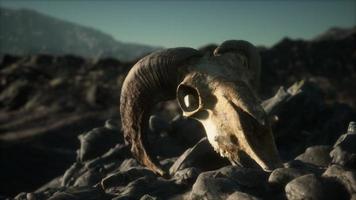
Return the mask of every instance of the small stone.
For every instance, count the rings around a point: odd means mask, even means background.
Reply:
[[[141,168],[139,167],[143,168],[143,166],[139,164],[139,163],[136,159],[130,158],[126,159],[121,163],[121,164],[119,168],[119,171],[127,171],[132,168]]]
[[[143,195],[148,194],[158,198],[159,199],[169,199],[169,197],[176,195],[176,194],[181,192],[181,188],[179,187],[172,181],[167,180],[158,178],[154,176],[144,176],[133,181],[121,188],[116,188],[118,189],[111,191],[119,195],[120,198],[117,199],[125,198],[125,197],[129,199],[140,199]]]
[[[64,174],[61,182],[61,186],[68,186],[73,184],[74,182],[74,177],[76,177],[79,171],[82,170],[83,165],[81,163],[77,162],[75,162],[66,170]]]
[[[26,196],[27,200],[36,200],[37,199],[35,194],[33,193],[27,193]]]
[[[174,175],[174,179],[177,184],[182,184],[189,185],[193,184],[200,173],[200,170],[196,168],[192,167],[190,168],[186,168],[182,170],[177,171]]]
[[[149,119],[149,127],[150,131],[151,131],[156,134],[160,134],[162,132],[168,132],[170,129],[170,124],[168,122],[156,115],[151,115]]]
[[[174,163],[177,159],[177,157],[170,157],[172,158],[167,158],[159,161],[160,163],[164,170],[165,169],[169,169]]]
[[[286,185],[285,189],[286,195],[289,200],[323,200],[327,198],[324,195],[322,183],[320,181],[314,174],[309,174],[307,175],[301,176],[293,180]]]
[[[351,153],[350,151],[346,150],[345,149],[345,145],[344,147],[340,146],[335,147],[330,153],[330,155],[332,158],[332,163],[351,168],[356,169],[356,153]],[[353,138],[356,139],[356,137]],[[352,144],[355,145],[356,145],[356,144]]]
[[[344,186],[339,182],[335,179],[331,177],[322,177],[322,181],[324,190],[324,196],[328,197],[328,199],[333,200],[335,199],[340,200],[349,200],[350,198],[350,196],[348,192]]]
[[[143,195],[140,199],[141,200],[157,200],[157,197],[154,197],[148,194]]]
[[[220,174],[225,176],[237,183],[238,185],[243,186],[247,188],[262,188],[266,185],[267,181],[267,173],[259,169],[251,168],[247,168],[232,166],[225,166],[227,167],[223,167],[216,171]]]
[[[92,168],[94,169],[90,169],[78,177],[75,181],[73,185],[74,186],[93,186],[100,182],[100,181],[104,175],[103,171],[102,173],[100,169],[101,168]]]
[[[106,190],[110,190],[113,188],[125,186],[131,182],[142,177],[154,177],[155,175],[153,172],[147,169],[141,168],[130,168],[129,170],[125,171],[121,171],[117,173],[113,174],[110,175],[104,178],[101,182],[102,187]]]
[[[102,155],[117,144],[119,143],[123,143],[123,140],[117,132],[106,128],[95,128],[90,131],[80,135],[78,137],[80,141],[81,145],[79,153],[79,160],[83,162],[84,161],[90,160]]]
[[[74,188],[69,188],[64,191],[60,191],[53,194],[54,195],[47,200],[98,200],[96,199],[104,200],[108,200],[112,198],[112,196],[104,193],[104,192],[97,188],[89,187],[72,187]]]
[[[260,200],[260,198],[255,197],[249,194],[241,192],[236,192],[232,193],[232,194],[228,196],[227,200]]]
[[[315,165],[303,162],[304,161],[296,160],[292,160],[284,164],[284,167],[287,168],[294,168],[299,170],[306,171],[308,173],[312,173],[317,175],[321,175],[323,172],[325,170]]]
[[[353,193],[350,199],[351,200],[356,200],[356,192],[354,195]]]
[[[332,163],[337,164],[350,168],[356,169],[356,139],[355,122],[350,122],[347,133],[340,136],[336,143],[335,142],[334,148],[330,153],[330,155],[332,159]]]
[[[356,122],[353,121],[349,123],[348,130],[347,129],[348,133],[352,134],[350,133],[355,133],[356,135]]]
[[[324,173],[322,176],[325,177],[333,178],[334,179],[340,183],[346,188],[350,195],[351,194],[356,193],[356,171],[354,170],[347,169],[341,166],[337,165],[331,165]]]
[[[209,172],[204,172],[199,175],[197,179],[192,188],[190,199],[195,200],[206,199],[217,200],[221,200],[225,199],[232,193],[239,190],[240,189],[238,185],[231,180],[225,177],[219,177],[215,171],[211,171]]]
[[[27,193],[26,192],[22,192],[18,194],[13,198],[16,200],[26,200],[27,199],[26,195],[27,197]]]
[[[105,121],[105,123],[104,127],[111,130],[120,130],[121,128],[121,124],[118,123],[119,119],[113,120],[115,119],[109,119]]]
[[[129,157],[130,157],[130,155],[129,146],[121,144],[116,144],[113,148],[109,149],[106,153],[99,157],[96,157],[95,159],[85,162],[86,169],[87,168],[94,168],[98,166],[107,164],[113,162],[113,161],[118,162]]]
[[[304,170],[292,168],[278,168],[273,171],[272,172],[269,177],[268,182],[275,187],[280,188],[284,188],[287,183],[296,178],[303,175],[309,173]]]
[[[331,149],[331,147],[326,145],[319,145],[321,146],[316,146],[308,147],[305,152],[297,157],[296,156],[296,160],[300,160],[300,161],[318,166],[323,167],[327,167],[331,161],[331,156],[330,158],[329,153]]]
[[[277,92],[274,96],[268,99],[263,101],[261,104],[264,109],[266,112],[266,113],[270,114],[270,115],[275,113],[275,109],[276,111],[278,107],[279,106],[283,105],[283,102],[287,100],[287,98],[291,95],[283,88],[285,87],[280,87]]]
[[[231,166],[227,166],[221,168],[214,171],[210,171],[201,173],[198,177],[196,181],[193,186],[190,197],[192,199],[225,199],[234,192],[238,191],[241,192],[247,193],[254,196],[266,196],[268,191],[267,190],[267,173],[261,170],[252,168],[246,168]]]
[[[40,193],[44,192],[48,190],[48,188],[59,188],[61,186],[62,180],[62,176],[58,176],[40,187],[34,192],[39,193]]]

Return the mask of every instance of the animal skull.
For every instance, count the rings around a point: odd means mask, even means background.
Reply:
[[[225,42],[214,51],[214,56],[204,56],[194,49],[186,48],[169,49],[165,51],[151,54],[139,61],[130,71],[123,84],[120,108],[125,140],[131,144],[131,151],[141,163],[160,175],[166,174],[155,159],[150,156],[146,148],[145,135],[149,113],[149,108],[159,101],[176,97],[185,117],[193,117],[203,124],[209,141],[213,147],[220,155],[229,159],[233,165],[249,165],[257,164],[265,170],[269,171],[281,165],[274,141],[268,118],[255,92],[259,84],[260,60],[257,50],[253,45],[245,41],[232,41]]]

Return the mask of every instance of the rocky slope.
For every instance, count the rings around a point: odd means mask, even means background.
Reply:
[[[354,81],[356,78],[356,27],[347,29],[333,28],[318,36],[313,40],[309,41],[284,39],[269,49],[264,49],[261,51],[263,67],[262,70],[262,84],[261,92],[267,97],[271,90],[276,90],[278,85],[290,84],[301,79],[306,79],[318,85],[323,91],[327,101],[342,102],[354,107],[356,106],[356,82]],[[274,89],[269,86],[274,85]]]
[[[299,150],[305,146],[296,141],[291,142],[287,139],[289,135],[282,135],[277,139],[280,152],[285,162],[283,168],[274,169],[270,174],[258,169],[231,166],[227,161],[221,158],[213,150],[203,133],[203,129],[187,119],[178,116],[169,121],[158,114],[150,117],[150,146],[159,156],[159,160],[166,170],[170,172],[170,176],[165,178],[159,177],[138,163],[131,155],[128,146],[124,144],[119,124],[114,123],[118,120],[108,120],[101,126],[79,135],[80,146],[76,154],[76,159],[70,167],[62,175],[55,178],[33,192],[24,192],[17,195],[14,199],[49,199],[53,200],[68,199],[165,199],[288,199],[350,199],[355,197],[356,171],[356,122],[351,122],[343,135],[332,130],[326,130],[323,134],[329,137],[339,137],[335,143],[308,140],[314,137],[321,137],[314,132],[303,135],[308,147],[298,155],[293,155],[295,149]],[[293,116],[293,120],[281,124],[277,122],[279,126],[291,129],[308,128],[295,122],[300,122],[304,116],[298,115],[294,116],[305,102],[320,102],[323,108],[330,111],[339,109],[323,105],[320,99],[316,101],[308,84],[297,83],[287,90],[281,88],[277,94],[263,104],[270,115],[279,115],[287,111],[289,116]],[[327,123],[331,121],[336,125],[342,123],[343,119],[336,115],[328,115],[323,124],[316,125],[319,130],[328,127]],[[323,113],[319,110],[307,110],[308,114],[315,117],[311,120],[318,120]],[[278,135],[286,132],[276,129],[274,134]],[[281,144],[288,144],[288,147],[281,148]],[[44,171],[50,170],[49,166],[45,166]],[[354,113],[347,117],[354,118]]]
[[[0,56],[4,54],[25,55],[43,54],[63,55],[70,54],[90,58],[102,58],[111,57],[126,61],[136,59],[158,48],[136,44],[119,42],[109,35],[94,29],[51,17],[31,10],[23,9],[17,10],[0,8]]]
[[[134,62],[122,62],[115,59],[85,59],[75,56],[66,56],[40,55],[20,57],[7,55],[3,57],[0,68],[0,197],[12,197],[18,194],[17,199],[155,199],[177,199],[188,198],[199,199],[204,196],[211,199],[225,198],[234,199],[240,198],[251,199],[300,199],[304,198],[323,199],[348,199],[355,195],[355,155],[354,124],[348,124],[356,120],[354,84],[355,76],[355,30],[345,36],[311,41],[297,41],[286,39],[269,49],[261,49],[263,68],[260,94],[266,99],[275,96],[262,104],[272,116],[277,115],[279,119],[273,126],[278,148],[285,166],[270,173],[266,173],[259,170],[227,166],[228,162],[215,154],[204,138],[204,132],[200,124],[192,120],[182,118],[175,102],[168,102],[157,105],[150,120],[151,128],[150,138],[153,150],[159,155],[162,163],[172,174],[170,178],[164,179],[156,176],[138,164],[132,157],[122,139],[118,115],[118,105],[121,84],[126,74]],[[211,54],[212,45],[202,49],[206,54]],[[297,82],[288,91],[279,86],[287,88]]]

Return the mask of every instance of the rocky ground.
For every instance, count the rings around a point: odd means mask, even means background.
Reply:
[[[35,55],[26,57],[4,56],[0,65],[0,198],[15,197],[19,199],[281,199],[347,199],[356,198],[356,140],[355,123],[350,123],[356,120],[355,104],[356,100],[355,88],[356,66],[355,30],[341,37],[321,36],[312,41],[297,41],[286,39],[269,49],[261,49],[263,68],[260,94],[265,100],[263,106],[274,121],[273,130],[278,148],[285,166],[268,173],[255,169],[233,167],[214,152],[205,138],[205,134],[200,124],[193,120],[182,117],[175,101],[160,103],[150,117],[150,145],[162,164],[171,173],[169,178],[158,177],[135,161],[123,141],[121,132],[118,107],[121,84],[126,74],[134,62],[125,63],[112,59],[93,60],[70,56]],[[201,49],[209,55],[214,44]]]
[[[356,122],[350,123],[345,134],[336,133],[331,130],[322,133],[325,142],[313,141],[314,133],[304,133],[304,143],[299,141],[289,142],[287,147],[279,144],[286,142],[286,137],[291,137],[282,134],[276,129],[277,140],[282,157],[285,161],[283,168],[279,168],[269,173],[256,169],[231,166],[227,160],[221,158],[213,150],[203,133],[203,129],[197,124],[178,115],[172,121],[167,121],[158,115],[152,115],[150,119],[150,146],[159,157],[160,162],[171,175],[167,178],[160,177],[138,163],[131,155],[128,146],[124,144],[118,120],[108,120],[101,126],[79,135],[80,146],[76,152],[76,159],[64,174],[55,178],[35,191],[19,193],[14,199],[140,199],[306,199],[350,199],[356,197]],[[307,84],[297,83],[287,90],[281,89],[274,97],[264,102],[264,107],[271,115],[279,115],[284,110],[290,112],[291,108],[306,101],[310,101],[313,96],[309,96]],[[338,116],[330,115],[327,120],[322,123],[322,128],[326,129],[329,123],[338,121]],[[338,137],[336,142],[330,146],[327,139]],[[288,128],[293,129],[297,128],[297,124],[289,121]],[[308,146],[303,153],[296,156],[292,155],[305,147]],[[314,111],[306,114],[317,116],[319,111]],[[325,106],[326,110],[336,108]],[[348,117],[356,117],[354,113]],[[305,118],[302,114],[298,118]],[[296,113],[288,113],[292,116]]]

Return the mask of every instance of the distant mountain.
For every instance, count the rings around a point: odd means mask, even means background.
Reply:
[[[36,54],[52,54],[56,55],[67,54],[72,54],[92,58],[96,58],[111,57],[126,61],[133,60],[159,48],[144,45],[120,42],[116,40],[111,36],[98,30],[62,20],[42,14],[32,10],[23,9],[17,10],[0,8],[0,55],[9,54],[21,55]]]
[[[351,36],[356,33],[356,26],[355,26],[351,28],[346,28],[334,27],[329,29],[325,32],[312,39],[312,41],[317,41],[334,40],[341,40]]]

